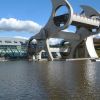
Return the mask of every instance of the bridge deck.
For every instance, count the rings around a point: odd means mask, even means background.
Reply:
[[[90,27],[94,28],[99,27],[100,23],[100,21],[95,19],[90,18],[92,19],[85,17],[87,16],[82,16],[75,14],[73,14],[73,20],[72,24],[78,26],[76,25],[83,26],[83,25],[89,28],[92,28]]]

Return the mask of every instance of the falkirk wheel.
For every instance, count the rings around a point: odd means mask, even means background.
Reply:
[[[87,57],[87,55],[91,58],[98,58],[98,55],[97,55],[95,50],[92,36],[96,34],[100,33],[100,14],[96,10],[89,6],[83,5],[81,5],[81,8],[84,10],[79,14],[75,14],[73,11],[73,9],[69,2],[66,0],[51,0],[52,4],[52,12],[48,22],[47,23],[40,31],[40,32],[30,38],[28,42],[28,52],[29,56],[33,56],[33,54],[36,60],[38,55],[40,51],[45,50],[48,54],[48,60],[49,60],[53,61],[54,59],[52,53],[50,49],[49,41],[49,38],[61,38],[70,43],[70,51],[66,58],[67,59],[76,58],[80,58],[79,54],[82,53],[83,55],[83,57]],[[63,30],[68,28],[71,24],[72,25],[76,27],[76,31],[75,33],[69,32],[64,32]],[[56,14],[58,10],[62,8],[63,7],[67,8],[66,9],[66,13],[62,14],[63,15],[58,15]],[[31,43],[33,39],[37,39],[36,40],[35,48],[33,50],[31,47]],[[84,45],[82,50],[80,50],[79,45],[83,43]],[[40,46],[41,44],[42,46],[42,47]]]

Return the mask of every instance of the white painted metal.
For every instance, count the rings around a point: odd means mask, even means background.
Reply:
[[[98,56],[95,49],[93,41],[93,36],[91,36],[87,38],[86,41],[86,46],[90,57],[93,58],[98,58]]]
[[[100,23],[100,21],[95,19],[90,18],[92,19],[85,17],[87,16],[82,16],[75,14],[73,14],[73,21],[78,22],[85,24],[91,25],[99,27]]]

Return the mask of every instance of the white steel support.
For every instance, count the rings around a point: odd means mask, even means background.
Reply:
[[[98,56],[95,49],[93,41],[93,36],[91,36],[87,38],[85,44],[86,42],[86,46],[90,57],[93,58],[98,58]]]

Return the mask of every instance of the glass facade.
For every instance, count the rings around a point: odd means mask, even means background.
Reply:
[[[15,45],[0,45],[0,57],[11,58],[18,58],[22,57],[23,58],[27,57],[27,47],[24,45],[17,45],[19,46]]]
[[[5,58],[9,59],[20,58],[27,58],[27,45],[26,40],[20,39],[16,39],[12,38],[12,39],[5,38],[1,38],[0,41],[0,58],[4,57]]]

